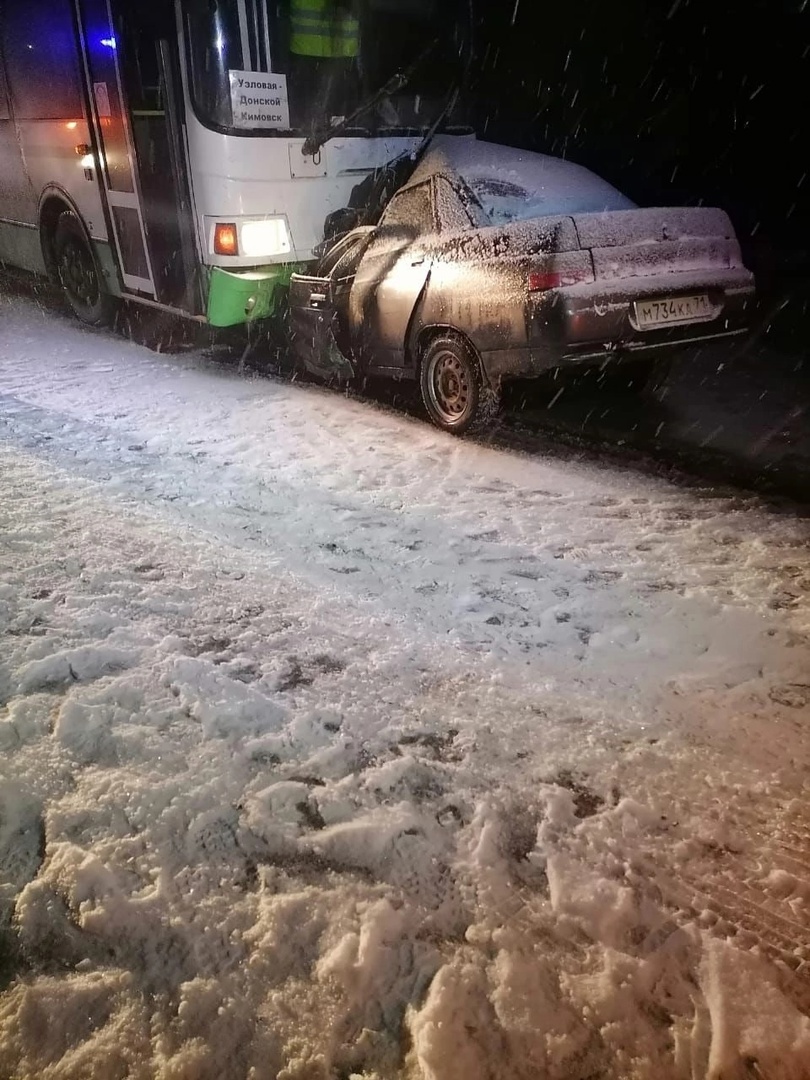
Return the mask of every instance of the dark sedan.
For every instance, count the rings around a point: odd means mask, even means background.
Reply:
[[[314,276],[293,275],[290,292],[291,329],[296,360],[321,377],[344,378],[369,375],[419,379],[426,409],[437,426],[460,434],[494,415],[504,380],[534,376],[554,367],[661,354],[679,345],[743,332],[754,291],[753,275],[744,267],[732,223],[722,210],[707,208],[640,209],[599,177],[570,162],[459,137],[439,137],[387,206],[377,225],[351,229],[324,254]]]

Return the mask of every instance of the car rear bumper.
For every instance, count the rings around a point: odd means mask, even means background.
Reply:
[[[650,353],[687,344],[737,335],[747,330],[755,289],[753,275],[744,268],[713,273],[710,284],[693,273],[677,273],[573,286],[530,297],[527,312],[527,341],[525,345],[482,352],[482,360],[488,380],[536,375],[550,368],[580,362],[593,362],[611,355]],[[641,330],[636,318],[635,303],[662,297],[676,298],[708,293],[711,316],[699,321],[683,322]]]

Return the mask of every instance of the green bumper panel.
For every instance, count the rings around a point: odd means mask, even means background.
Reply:
[[[275,314],[279,296],[279,289],[289,285],[290,276],[304,264],[278,264],[247,271],[228,271],[218,267],[212,268],[211,272],[208,302],[208,320],[212,326],[223,327],[236,325],[270,317]]]

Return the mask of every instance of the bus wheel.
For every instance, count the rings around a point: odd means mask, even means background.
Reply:
[[[55,232],[53,247],[57,272],[64,295],[73,312],[82,321],[91,326],[102,326],[111,324],[115,313],[115,300],[107,291],[90,245],[76,216],[69,211],[59,216]]]

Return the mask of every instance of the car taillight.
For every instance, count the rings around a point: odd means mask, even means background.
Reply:
[[[231,223],[217,223],[214,232],[214,253],[220,255],[239,255],[238,237],[236,225]]]
[[[588,269],[572,269],[552,271],[538,271],[530,272],[528,280],[529,292],[535,292],[546,291],[557,288],[573,285],[584,282],[593,281],[593,273]]]
[[[556,288],[561,285],[561,274],[554,272],[531,272],[529,275],[529,291],[534,292],[544,291]]]

